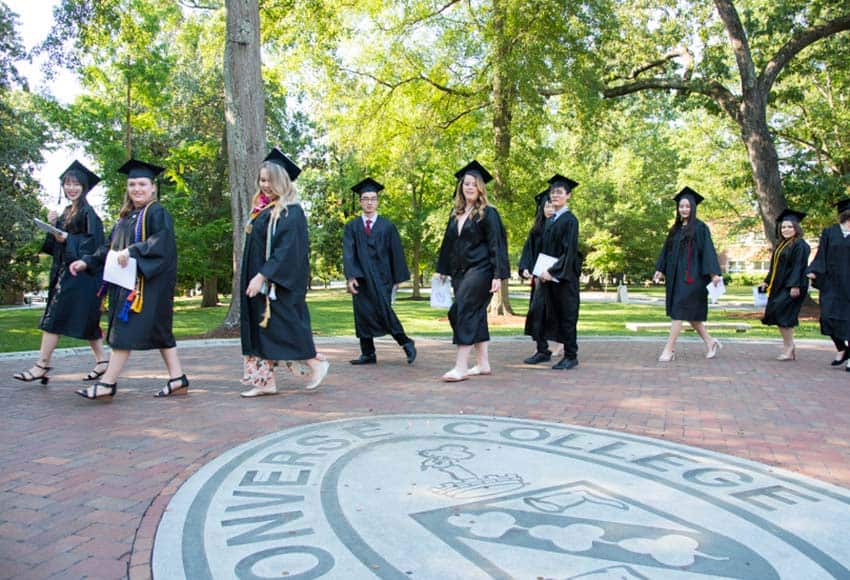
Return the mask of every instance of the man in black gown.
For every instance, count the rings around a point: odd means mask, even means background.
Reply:
[[[413,363],[417,355],[414,343],[406,334],[391,305],[392,289],[410,278],[399,234],[393,223],[377,213],[378,203],[378,193],[385,188],[372,178],[366,178],[351,188],[359,197],[362,214],[349,221],[345,226],[343,240],[343,264],[348,290],[352,294],[356,335],[360,339],[361,356],[349,362],[354,365],[373,364],[377,362],[374,338],[390,334],[403,349],[409,364]]]
[[[578,250],[578,237],[579,225],[575,215],[571,213],[567,205],[574,189],[579,183],[561,175],[557,174],[550,179],[549,199],[556,213],[545,222],[541,253],[556,259],[555,263],[541,273],[539,279],[541,283],[539,290],[543,298],[545,313],[544,338],[564,343],[564,357],[551,368],[558,370],[568,370],[578,366],[577,353],[577,322],[580,302],[579,293],[579,277],[581,269],[581,259]],[[538,362],[545,360],[545,352]]]

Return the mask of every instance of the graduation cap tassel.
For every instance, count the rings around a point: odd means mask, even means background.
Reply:
[[[138,291],[134,290],[132,294],[136,295],[135,296],[131,306],[131,310],[137,313],[141,312],[143,305],[143,300],[144,278],[140,277],[137,285]]]

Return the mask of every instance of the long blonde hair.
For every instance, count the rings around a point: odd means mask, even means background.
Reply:
[[[486,187],[482,177],[475,172],[470,172],[463,175],[457,184],[454,199],[454,215],[457,216],[463,215],[466,211],[466,200],[463,194],[463,181],[467,175],[474,177],[478,191],[478,197],[471,211],[470,216],[479,219],[483,216],[484,209],[489,205],[486,192]]]
[[[276,163],[269,161],[264,161],[260,167],[260,171],[266,170],[272,192],[277,196],[277,202],[271,210],[271,220],[275,221],[279,219],[281,213],[287,211],[286,207],[287,205],[299,202],[297,191],[288,174],[282,166]],[[258,171],[257,184],[258,189],[252,199],[252,206],[256,207],[262,191],[259,186],[260,175]]]

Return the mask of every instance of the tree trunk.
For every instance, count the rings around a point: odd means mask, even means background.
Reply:
[[[261,73],[259,8],[257,0],[226,0],[226,41],[224,58],[225,112],[233,234],[233,265],[232,296],[230,308],[223,324],[227,328],[234,328],[240,324],[240,273],[243,245],[244,228],[250,213],[250,201],[255,190],[259,166],[266,149],[265,129],[264,92]]]
[[[776,148],[766,122],[766,112],[764,106],[745,104],[745,112],[740,123],[742,139],[746,147],[750,164],[764,232],[771,245],[775,247],[776,241],[776,219],[786,206]]]
[[[511,41],[505,30],[506,10],[501,0],[493,0],[493,23],[495,40],[495,57],[493,61],[493,88],[492,92],[494,149],[494,177],[493,198],[506,201],[510,198],[510,162],[512,109],[516,94],[512,86],[508,68],[510,55]],[[489,314],[502,315],[513,314],[508,291],[508,281],[503,279],[501,292],[494,295],[488,310]]]
[[[217,290],[218,286],[218,278],[215,276],[206,276],[202,282],[202,301],[201,306],[202,308],[218,306],[218,294]]]

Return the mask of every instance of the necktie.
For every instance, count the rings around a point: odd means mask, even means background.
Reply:
[[[371,225],[372,221],[371,219],[367,219],[365,225],[365,231],[367,235],[371,234],[372,229]]]

